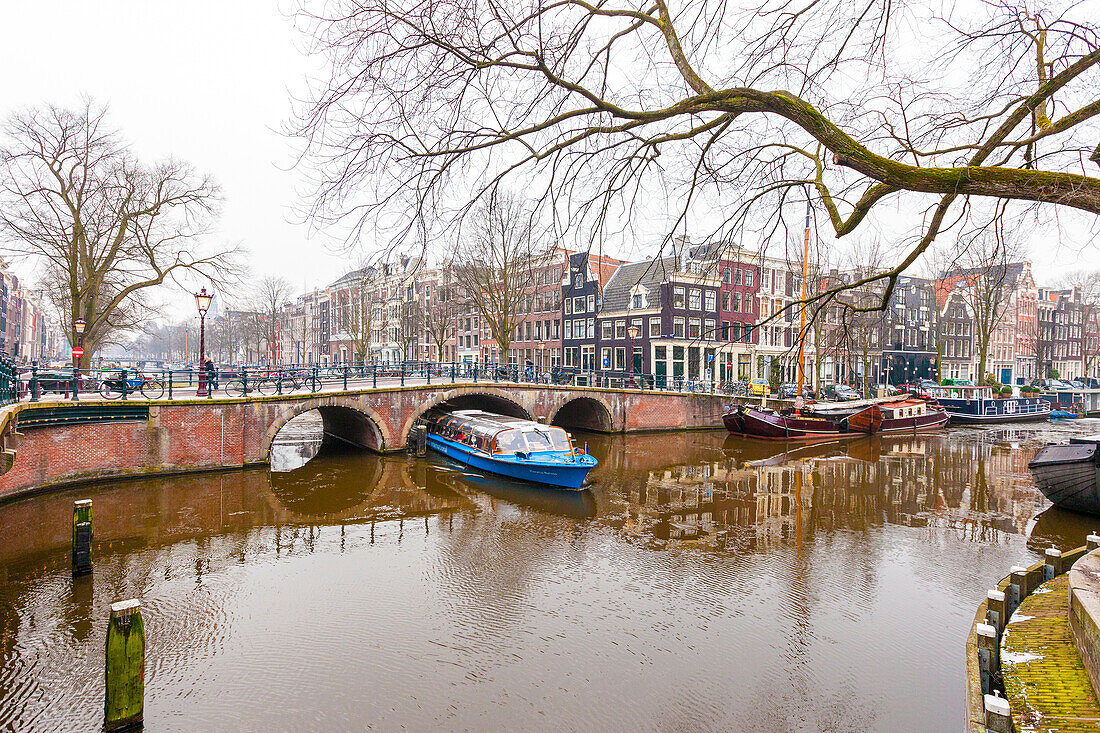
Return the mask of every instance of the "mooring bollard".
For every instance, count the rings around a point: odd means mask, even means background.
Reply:
[[[997,630],[989,624],[978,623],[976,629],[981,687],[983,694],[990,694],[993,690],[993,684],[994,662],[996,658],[997,642]]]
[[[139,600],[132,599],[112,604],[106,640],[104,728],[108,731],[117,731],[140,727],[143,721],[145,636]]]
[[[983,698],[985,715],[985,726],[992,733],[1010,733],[1014,730],[1008,701],[1001,697],[987,693]]]
[[[1029,593],[1027,582],[1028,573],[1026,568],[1019,566],[1013,566],[1011,569],[1010,582],[1007,588],[1007,597],[1008,607],[1006,613],[1010,618],[1021,602]]]
[[[1007,620],[1005,610],[1006,603],[1004,593],[995,589],[992,589],[987,592],[987,623],[995,628],[998,636],[998,638],[1005,626]]]
[[[90,499],[74,501],[73,514],[72,551],[72,575],[84,575],[92,572],[92,542],[93,534],[92,511],[92,503]]]
[[[1046,580],[1050,580],[1062,572],[1061,567],[1062,562],[1061,553],[1057,548],[1051,547],[1045,551],[1045,559],[1044,572]]]
[[[1100,535],[1097,535],[1095,532],[1087,536],[1086,541],[1086,550],[1091,551],[1100,548]]]

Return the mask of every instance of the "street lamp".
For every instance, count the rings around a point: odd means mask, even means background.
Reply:
[[[627,330],[628,338],[629,336],[631,369],[632,377],[631,381],[633,385],[634,378],[633,375],[637,374],[640,370],[640,366],[635,359],[634,346],[634,339],[640,335],[640,331],[638,327],[632,324]]]
[[[73,325],[77,343],[74,352],[74,381],[72,399],[74,401],[79,401],[78,392],[79,392],[80,370],[83,354],[83,337],[86,327],[86,321],[83,319],[77,319]]]
[[[205,396],[209,398],[212,391],[208,389],[207,378],[205,367],[205,343],[204,339],[205,333],[205,317],[209,309],[213,296],[212,294],[208,294],[204,286],[200,292],[194,294],[196,304],[200,317],[200,348],[198,388],[196,392],[196,396]]]

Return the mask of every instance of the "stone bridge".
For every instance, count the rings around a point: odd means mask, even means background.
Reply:
[[[316,408],[322,416],[326,440],[339,440],[380,453],[403,450],[410,427],[425,410],[441,405],[457,409],[483,409],[575,429],[612,433],[718,428],[730,397],[721,395],[528,384],[462,384],[391,387],[262,397],[113,402],[91,401],[76,403],[57,401],[12,404],[0,410],[0,427],[4,456],[0,478],[0,499],[47,487],[120,477],[236,468],[269,462],[271,446],[280,429],[293,417]]]

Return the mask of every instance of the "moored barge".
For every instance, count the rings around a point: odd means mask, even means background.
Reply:
[[[1029,463],[1037,487],[1056,506],[1066,509],[1100,515],[1100,434],[1086,437],[1072,438],[1069,444],[1052,444],[1041,449]]]
[[[949,418],[946,412],[934,402],[917,398],[910,398],[870,406],[844,419],[844,423],[849,431],[868,434],[907,433],[940,428],[947,424]]]
[[[587,475],[598,463],[595,458],[575,448],[568,433],[560,427],[545,425],[528,420],[475,410],[446,411],[437,409],[426,412],[419,420],[427,432],[427,443],[429,447],[467,467],[511,478],[567,489],[580,489]]]
[[[1036,397],[994,397],[991,387],[985,386],[939,386],[930,388],[929,393],[946,412],[953,424],[988,424],[1046,420],[1051,416],[1052,407],[1049,401]]]

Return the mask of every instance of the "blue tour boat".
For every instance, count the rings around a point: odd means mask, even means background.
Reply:
[[[1036,397],[996,397],[989,386],[970,386],[955,385],[930,387],[928,392],[947,413],[952,424],[986,424],[1046,420],[1051,416],[1052,407],[1049,401]]]
[[[508,477],[568,489],[580,489],[587,475],[598,463],[595,458],[575,448],[567,432],[559,427],[546,425],[523,419],[475,410],[429,410],[420,420],[426,429],[428,446],[467,467]]]

